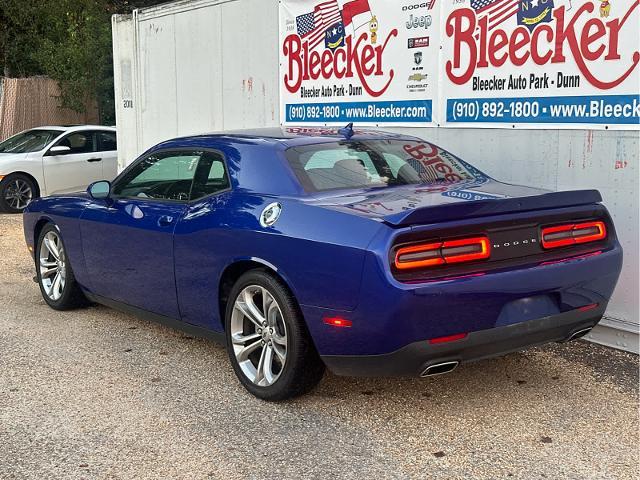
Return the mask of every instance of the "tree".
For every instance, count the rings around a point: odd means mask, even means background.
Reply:
[[[45,18],[35,15],[36,11],[35,6],[37,2],[33,0],[3,0],[0,4],[0,67],[5,76],[12,76],[21,77],[42,74],[41,69],[33,54],[39,48],[42,35],[42,23],[47,23]]]
[[[34,75],[47,75],[58,82],[61,90],[61,104],[78,112],[84,112],[88,101],[95,99],[98,104],[101,123],[115,124],[113,81],[113,68],[111,26],[111,15],[115,13],[126,13],[135,8],[162,3],[156,0],[3,0],[0,4],[0,65],[5,76],[24,77]]]

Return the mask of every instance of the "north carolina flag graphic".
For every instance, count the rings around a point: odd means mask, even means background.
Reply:
[[[371,20],[372,16],[368,0],[351,0],[342,2],[342,17],[344,26],[347,27],[351,24],[355,30],[356,29],[366,24]]]

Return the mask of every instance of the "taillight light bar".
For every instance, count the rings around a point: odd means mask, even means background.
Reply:
[[[448,264],[472,262],[489,258],[491,249],[489,239],[485,236],[478,236],[469,238],[442,241],[412,245],[400,248],[396,251],[395,258],[395,267],[400,270],[426,268]]]
[[[605,223],[601,221],[593,221],[595,222],[573,223],[543,228],[541,232],[541,243],[544,249],[549,249],[578,244],[593,242],[605,239],[607,235]]]

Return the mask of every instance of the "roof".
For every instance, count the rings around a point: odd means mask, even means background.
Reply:
[[[168,146],[167,144],[174,146],[184,140],[196,140],[202,144],[209,140],[213,141],[223,139],[276,144],[286,147],[314,143],[334,142],[338,140],[344,140],[345,136],[338,131],[338,127],[266,127],[262,128],[232,130],[180,137],[164,142],[157,146]],[[356,127],[350,140],[369,140],[385,138],[390,139],[415,139],[415,137],[383,131],[362,129]]]
[[[116,128],[114,127],[99,125],[51,125],[47,126],[34,127],[26,130],[59,130],[67,132],[68,131],[80,131],[90,129],[108,130],[112,131],[116,131]]]

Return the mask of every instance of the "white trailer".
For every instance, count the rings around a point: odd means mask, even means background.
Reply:
[[[280,124],[279,77],[279,25],[278,2],[261,0],[184,0],[134,11],[132,15],[118,15],[113,17],[115,87],[120,169],[124,167],[145,150],[160,141],[178,136],[245,127],[276,126]],[[638,353],[639,313],[639,179],[640,135],[639,131],[489,129],[395,128],[428,139],[470,161],[490,175],[500,180],[556,190],[598,188],[614,219],[625,256],[621,277],[604,319],[588,336],[591,341]]]

